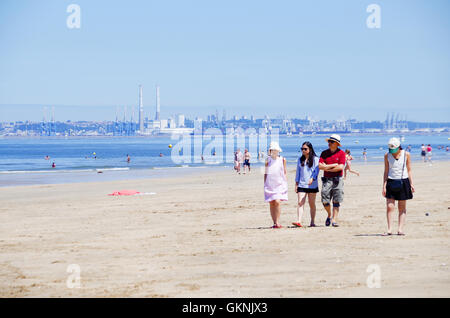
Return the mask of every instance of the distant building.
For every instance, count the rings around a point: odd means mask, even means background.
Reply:
[[[176,123],[177,127],[181,127],[179,128],[185,127],[185,116],[182,114],[178,114],[176,117]]]

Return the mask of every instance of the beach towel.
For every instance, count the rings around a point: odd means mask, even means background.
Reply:
[[[116,191],[110,194],[107,195],[113,196],[128,195],[133,195],[138,194],[141,192],[134,190],[119,190],[121,191]]]
[[[157,193],[152,192],[148,192],[142,193],[138,191],[134,190],[119,190],[121,191],[116,191],[110,194],[107,195],[112,196],[116,196],[127,195],[125,196],[134,195],[152,195]]]

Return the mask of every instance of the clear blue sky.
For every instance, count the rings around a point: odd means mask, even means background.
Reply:
[[[1,0],[0,8],[0,120],[39,120],[42,116],[42,105],[56,105],[56,119],[112,119],[115,115],[115,106],[136,106],[138,102],[138,84],[144,85],[144,101],[146,115],[153,118],[155,105],[155,84],[160,84],[162,118],[180,112],[190,116],[207,114],[226,109],[228,115],[253,114],[257,116],[283,114],[300,118],[309,113],[317,118],[330,119],[343,116],[365,120],[384,120],[387,112],[407,113],[410,120],[423,121],[450,121],[450,0],[422,0],[368,1],[346,0],[286,1],[240,0],[214,1],[210,0],[176,1],[30,0]],[[67,7],[71,2],[81,6],[81,29],[70,29],[66,27]],[[381,6],[381,29],[370,29],[366,27],[367,7],[371,2]],[[59,105],[81,105],[73,109]]]

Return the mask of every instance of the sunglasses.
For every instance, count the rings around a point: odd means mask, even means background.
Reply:
[[[306,151],[310,149],[309,148],[301,148],[302,151]]]
[[[336,141],[329,140],[328,143],[334,144],[335,142]]]

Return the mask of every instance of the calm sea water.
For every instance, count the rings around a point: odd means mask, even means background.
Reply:
[[[159,176],[170,174],[188,173],[197,169],[217,167],[223,168],[232,166],[233,153],[227,153],[226,156],[205,157],[205,161],[197,163],[192,162],[174,163],[171,157],[171,151],[178,151],[176,147],[169,149],[169,144],[176,145],[177,141],[167,137],[160,137],[144,138],[140,137],[88,138],[47,138],[0,138],[0,186],[20,184],[53,183],[79,181],[85,181],[102,171],[102,176],[95,176],[96,180],[120,179]],[[368,162],[382,162],[384,154],[387,148],[386,144],[391,135],[361,136],[342,136],[342,149],[350,149],[355,162],[362,161],[363,148],[367,148]],[[450,146],[449,133],[441,135],[405,135],[402,144],[405,148],[410,145],[413,160],[421,160],[420,149],[421,144],[430,144],[433,148],[433,160],[450,160],[450,152],[439,150],[438,146]],[[279,142],[283,151],[282,155],[287,158],[289,163],[295,163],[298,157],[301,144],[307,140],[312,143],[318,156],[327,146],[323,136],[279,136]],[[254,164],[258,165],[256,152],[252,160]],[[206,140],[202,146],[206,146],[212,141]],[[226,154],[224,141],[222,153]],[[127,153],[132,160],[127,163]],[[49,160],[45,160],[45,156],[50,156]],[[54,161],[56,168],[51,168]],[[192,158],[200,161],[199,157]],[[245,145],[248,147],[248,138]],[[216,153],[221,153],[217,148]]]

